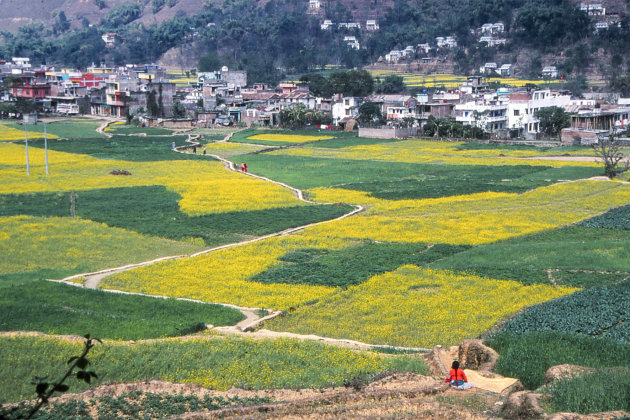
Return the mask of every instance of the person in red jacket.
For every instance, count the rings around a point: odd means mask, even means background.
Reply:
[[[460,390],[464,390],[476,387],[474,384],[469,382],[463,369],[460,369],[460,365],[459,361],[453,361],[451,370],[450,371],[450,376],[448,379],[450,382],[452,388]]]

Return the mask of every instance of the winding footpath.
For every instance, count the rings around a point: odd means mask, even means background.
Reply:
[[[245,319],[233,326],[221,327],[207,326],[226,335],[236,335],[259,339],[277,338],[282,337],[321,342],[325,344],[350,348],[366,350],[385,347],[400,350],[422,352],[427,352],[431,350],[424,348],[375,345],[347,339],[339,339],[314,335],[306,335],[287,332],[279,332],[256,328],[266,321],[281,315],[283,311],[269,310],[265,316],[259,316],[261,308],[254,308],[242,307],[226,303],[215,303],[183,298],[176,298],[180,300],[211,304],[216,304],[237,309],[245,315]],[[51,280],[74,286],[92,289],[98,289],[102,279],[110,275],[157,263],[163,261],[195,257],[224,249],[246,245],[274,237],[289,235],[313,226],[345,219],[365,210],[365,206],[353,205],[353,210],[337,218],[308,224],[284,230],[252,239],[223,245],[204,250],[188,255],[167,256],[147,261],[92,272],[73,275],[60,280]],[[298,200],[311,204],[328,205],[334,205],[334,203],[319,203],[306,199],[303,191],[287,184],[262,176],[247,172],[241,172],[234,162],[213,154],[207,156],[223,163],[227,169],[277,185],[290,190]],[[168,299],[173,297],[152,295],[109,289],[99,289],[106,292]],[[201,136],[195,136],[186,140],[191,145],[175,148],[175,152],[181,153],[193,146],[202,146],[198,141]],[[110,121],[99,127],[99,132],[105,134],[104,127],[115,121]],[[227,142],[233,133],[231,133],[221,142]],[[77,284],[78,279],[84,280]]]

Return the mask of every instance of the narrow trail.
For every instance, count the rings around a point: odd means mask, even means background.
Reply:
[[[195,257],[224,249],[246,245],[274,237],[289,235],[313,226],[345,219],[365,210],[362,205],[353,205],[353,210],[337,218],[308,224],[284,230],[244,241],[222,245],[187,255],[166,256],[147,261],[86,273],[77,274],[55,281],[78,287],[93,289],[98,289],[102,279],[110,275],[161,262],[171,260]],[[208,302],[184,298],[176,298],[180,300],[225,306],[240,310],[246,318],[233,326],[225,327],[214,327],[208,324],[208,327],[228,335],[245,335],[249,337],[262,339],[266,338],[289,337],[322,342],[333,345],[363,349],[379,348],[383,346],[363,343],[357,341],[288,333],[280,333],[267,330],[254,331],[261,323],[281,315],[283,311],[267,310],[267,315],[260,317],[261,308],[240,307],[232,304]],[[298,200],[311,204],[330,205],[336,205],[333,203],[318,203],[307,199],[302,190],[281,182],[262,176],[242,171],[231,161],[217,155],[209,154],[207,156],[223,163],[226,169],[289,189]],[[100,289],[106,292],[169,299],[169,296],[160,296],[109,289]],[[201,146],[199,135],[185,140],[192,145],[177,148],[173,151],[181,153],[192,146]],[[409,350],[421,352],[427,351],[429,349],[385,346],[401,350]],[[99,127],[102,133],[111,138],[111,134],[103,132],[104,128],[116,121],[108,121]],[[227,142],[234,133],[229,133],[223,141]],[[80,284],[76,281],[80,279],[84,280]]]

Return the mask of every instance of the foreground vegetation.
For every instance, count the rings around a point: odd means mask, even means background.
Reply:
[[[32,418],[40,420],[49,420],[61,418],[72,418],[76,420],[86,420],[94,418],[91,414],[95,412],[98,418],[119,419],[129,420],[134,419],[161,418],[181,415],[192,412],[201,412],[205,413],[226,408],[264,404],[273,402],[269,398],[263,397],[225,397],[205,395],[201,398],[193,394],[176,394],[132,391],[113,396],[98,396],[87,401],[73,400],[66,402],[56,402],[46,406]],[[19,411],[13,412],[11,417],[20,418],[28,415],[31,405],[21,403]],[[0,416],[4,411],[0,406]]]
[[[313,388],[343,385],[344,381],[358,377],[368,381],[371,376],[388,371],[411,371],[425,374],[428,370],[419,356],[381,356],[373,352],[360,352],[314,343],[283,339],[261,341],[233,338],[200,337],[193,339],[177,339],[149,342],[138,342],[133,345],[111,342],[96,346],[89,354],[93,369],[100,375],[92,385],[110,382],[130,382],[142,380],[159,379],[175,382],[197,384],[211,389],[224,390],[234,387],[250,389],[293,388]],[[80,348],[81,344],[43,337],[6,337],[0,337],[0,352],[3,362],[0,366],[0,403],[22,400],[33,396],[33,386],[23,379],[48,374],[52,375],[62,370],[66,360]],[[71,393],[85,389],[88,385],[74,381],[69,383]]]
[[[266,328],[391,345],[426,347],[457,344],[462,339],[479,336],[526,306],[531,308],[514,317],[488,342],[500,353],[499,372],[517,377],[532,390],[540,387],[545,369],[558,363],[573,363],[597,368],[593,375],[543,391],[552,394],[552,410],[618,408],[625,382],[612,392],[603,382],[608,368],[623,369],[628,367],[628,287],[630,242],[627,235],[630,188],[622,182],[579,180],[602,172],[595,163],[544,160],[555,154],[585,155],[585,148],[550,149],[405,140],[362,139],[351,134],[310,131],[243,130],[232,138],[242,143],[207,143],[207,151],[247,163],[251,171],[303,188],[311,199],[338,205],[312,205],[298,201],[288,189],[229,170],[209,156],[171,152],[171,141],[182,144],[184,137],[137,136],[51,141],[49,177],[44,174],[41,142],[33,141],[31,176],[24,174],[24,146],[0,142],[0,252],[7,258],[0,259],[0,330],[40,330],[53,334],[85,334],[120,340],[177,336],[201,330],[201,324],[226,325],[239,321],[240,314],[210,305],[111,294],[37,281],[171,255],[188,254],[215,244],[233,242],[339,216],[359,203],[365,209],[349,218],[327,222],[285,235],[188,258],[167,261],[105,277],[99,287],[150,294],[286,311],[286,315],[265,324]],[[321,387],[368,379],[390,370],[425,372],[417,357],[361,353],[287,340],[257,342],[207,335],[131,343],[109,342],[97,348],[92,359],[100,381],[115,382],[156,378],[220,389],[236,386],[251,389]],[[31,396],[31,386],[18,383],[21,377],[52,372],[76,349],[74,344],[53,338],[1,337],[0,393],[10,402]],[[118,400],[93,402],[100,407],[131,405],[132,395]]]
[[[0,285],[0,331],[36,331],[51,334],[83,335],[89,333],[102,339],[131,340],[187,335],[206,329],[207,323],[216,326],[233,325],[243,319],[244,315],[237,310],[229,307],[168,299],[163,299],[140,296],[115,294],[44,281],[36,281],[9,285]]]

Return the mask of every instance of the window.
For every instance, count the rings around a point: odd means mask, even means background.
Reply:
[[[520,111],[517,109],[515,109],[514,112],[514,116],[518,116],[520,115]]]

